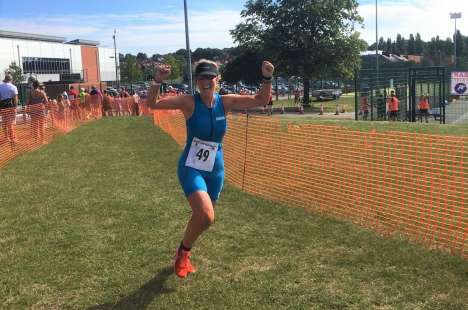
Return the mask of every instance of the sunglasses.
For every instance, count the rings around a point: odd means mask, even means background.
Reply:
[[[198,80],[211,80],[215,78],[216,78],[216,76],[210,75],[200,75],[195,78]]]

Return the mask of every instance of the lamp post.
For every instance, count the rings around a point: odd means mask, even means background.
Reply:
[[[455,23],[454,40],[454,69],[456,69],[457,63],[457,54],[456,50],[457,44],[456,38],[457,40],[457,28],[456,23],[458,18],[461,18],[461,12],[456,12],[458,13],[450,13],[450,18],[453,19],[454,19]]]
[[[116,42],[116,29],[114,29],[113,42],[114,40],[114,53],[115,69],[115,73],[117,88],[119,88],[120,84],[119,86],[118,71],[117,57]]]
[[[189,78],[188,76],[190,94],[193,94],[192,72],[190,45],[189,40],[188,18],[187,13],[187,2],[188,1],[184,0],[184,8],[185,24],[186,44],[187,54],[188,70]]]

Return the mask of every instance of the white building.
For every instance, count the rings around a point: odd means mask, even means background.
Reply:
[[[99,42],[79,39],[67,42],[65,37],[61,37],[33,34],[5,31],[0,30],[0,77],[2,81],[6,70],[13,61],[21,67],[26,77],[33,76],[41,82],[53,82],[67,84],[75,83],[94,84],[102,82],[111,82],[121,78],[116,75],[116,67],[118,68],[118,59],[114,56],[119,54],[112,48],[99,47]]]

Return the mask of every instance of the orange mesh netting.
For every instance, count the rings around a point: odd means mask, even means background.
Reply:
[[[466,257],[468,223],[468,161],[467,156],[468,138],[464,137],[401,132],[367,132],[326,125],[282,125],[278,119],[260,116],[228,115],[228,132],[223,143],[227,179],[229,183],[247,192],[277,201],[296,205],[339,218],[346,219],[386,234],[402,233],[411,239],[430,247],[445,248]],[[182,113],[171,111],[156,111],[154,115],[155,124],[172,136],[180,146],[186,142],[185,121]]]
[[[44,144],[49,143],[55,135],[68,132],[79,126],[82,123],[101,118],[103,112],[102,97],[98,95],[87,95],[84,100],[77,99],[58,102],[54,100],[44,104],[27,105],[23,107],[3,109],[0,109],[0,167],[18,155],[38,148]],[[109,98],[110,103],[109,114],[116,115],[116,102],[120,103],[123,107],[118,109],[123,115],[129,115],[137,104],[140,112],[148,114],[148,110],[144,102],[140,103],[138,97],[119,98]]]

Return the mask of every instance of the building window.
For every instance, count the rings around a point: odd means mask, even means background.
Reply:
[[[52,58],[25,57],[23,57],[23,72],[27,74],[27,73],[40,74],[70,74],[70,59]]]

